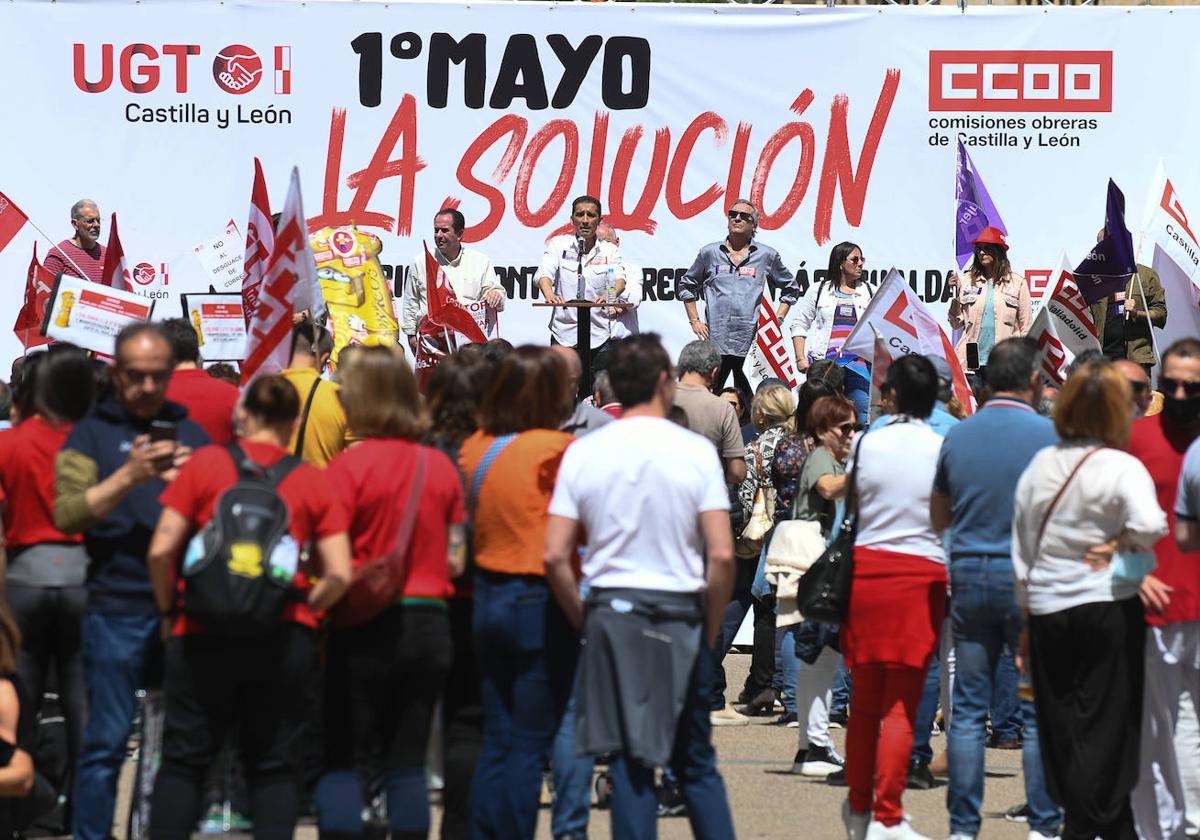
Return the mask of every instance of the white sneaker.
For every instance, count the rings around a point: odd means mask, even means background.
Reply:
[[[894,826],[886,826],[878,821],[871,821],[864,840],[931,840],[927,837],[919,833],[906,821],[902,821]]]
[[[949,840],[976,840],[975,835],[957,834],[952,834],[949,838]]]
[[[749,725],[750,718],[737,712],[732,705],[727,703],[723,710],[710,712],[710,724],[715,727],[722,726],[740,726]]]
[[[844,800],[842,807],[842,818],[849,840],[865,840],[867,834],[868,826],[871,821],[871,812],[857,813],[850,811],[848,800]]]
[[[1027,840],[1059,840],[1058,835],[1047,835],[1035,830],[1030,830]]]

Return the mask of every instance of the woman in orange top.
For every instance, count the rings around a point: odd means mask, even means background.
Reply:
[[[475,595],[474,634],[484,711],[484,737],[472,787],[472,835],[485,837],[532,838],[536,827],[543,755],[550,749],[572,682],[579,641],[549,591],[544,576],[544,548],[549,504],[561,459],[573,436],[556,430],[569,412],[569,373],[565,362],[548,348],[527,346],[516,349],[498,364],[480,405],[480,430],[462,442],[460,462],[467,484],[467,514],[474,524]]]

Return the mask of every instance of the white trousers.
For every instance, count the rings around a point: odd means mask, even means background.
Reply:
[[[1138,835],[1143,840],[1181,840],[1197,830],[1200,819],[1200,723],[1197,719],[1197,710],[1200,706],[1200,622],[1179,622],[1147,629],[1144,698],[1139,777],[1131,798]]]
[[[807,720],[807,729],[800,733],[799,749],[805,749],[806,743],[819,747],[831,747],[832,742],[829,736],[829,713],[831,705],[832,684],[841,660],[841,654],[825,646],[813,664],[801,662],[795,689],[796,712],[799,720]]]

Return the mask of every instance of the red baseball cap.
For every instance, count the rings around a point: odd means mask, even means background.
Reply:
[[[1009,248],[1006,241],[1004,233],[999,229],[990,225],[982,231],[977,237],[974,242],[975,245],[986,244],[995,245],[1000,247],[1007,252]]]

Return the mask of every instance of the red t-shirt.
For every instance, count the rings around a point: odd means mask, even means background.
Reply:
[[[0,432],[0,499],[6,502],[3,518],[5,544],[10,549],[50,542],[81,543],[82,535],[65,535],[54,526],[53,516],[55,493],[55,460],[71,429],[71,424],[54,424],[36,415],[9,430]]]
[[[349,519],[349,530],[355,567],[387,554],[394,547],[406,502],[409,497],[418,448],[414,442],[398,439],[369,439],[353,446],[334,457],[327,470],[328,478]],[[407,572],[402,595],[410,597],[445,598],[452,594],[447,565],[447,527],[465,522],[462,489],[457,469],[441,451],[422,446],[426,454],[426,465],[418,512],[406,561]]]
[[[1162,413],[1135,421],[1127,450],[1142,462],[1154,480],[1159,505],[1168,517],[1169,533],[1154,545],[1157,567],[1151,574],[1175,588],[1164,616],[1147,615],[1148,624],[1159,625],[1175,622],[1200,620],[1200,566],[1194,555],[1185,555],[1180,552],[1174,537],[1176,497],[1178,482],[1186,450],[1196,437],[1167,420]]]
[[[202,427],[214,444],[226,444],[233,440],[233,412],[239,398],[239,390],[230,383],[216,379],[203,370],[198,368],[173,371],[166,393],[167,400],[181,404],[187,409],[189,418]]]
[[[234,461],[224,447],[212,445],[199,449],[180,470],[177,477],[160,496],[160,502],[185,516],[197,532],[212,519],[217,498],[222,491],[236,483],[238,476]],[[290,512],[289,532],[300,547],[310,540],[314,542],[347,531],[346,518],[341,506],[336,504],[323,472],[308,464],[302,464],[294,469],[279,485],[278,491]],[[250,460],[261,466],[268,467],[287,454],[285,450],[271,444],[242,440],[240,445]],[[304,602],[291,602],[285,608],[282,619],[315,628],[318,618]],[[300,569],[296,575],[294,585],[303,592],[310,589],[309,571],[316,575],[317,570]],[[181,617],[175,627],[176,635],[203,629],[194,622]]]

